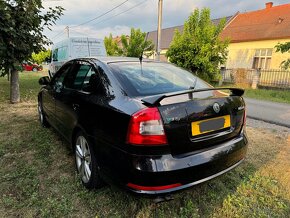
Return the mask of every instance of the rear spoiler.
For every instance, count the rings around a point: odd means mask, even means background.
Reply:
[[[141,101],[148,105],[153,106],[157,106],[163,99],[180,95],[194,93],[207,91],[224,90],[230,90],[231,92],[230,96],[241,96],[244,94],[244,90],[239,88],[210,88],[206,89],[202,89],[194,90],[194,89],[182,91],[169,93],[167,94],[156,95],[148,97],[141,99]]]

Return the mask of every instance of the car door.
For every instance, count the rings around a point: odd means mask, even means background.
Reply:
[[[68,71],[72,65],[72,63],[68,63],[62,67],[52,79],[50,83],[43,90],[42,101],[43,105],[43,109],[50,123],[55,127],[57,122],[55,107],[55,97],[56,93],[60,91],[61,89],[62,84],[66,75]]]
[[[81,61],[76,61],[70,71],[66,76],[63,88],[60,93],[56,93],[56,112],[58,116],[59,120],[59,127],[66,138],[70,141],[71,134],[78,121],[79,114],[80,112],[80,108],[83,103],[85,96],[80,96],[80,92],[82,92],[82,87],[84,83],[88,83],[88,79],[87,74],[91,75],[92,70],[93,66],[87,62]]]
[[[52,80],[50,84],[47,89],[47,95],[46,99],[49,110],[51,115],[51,119],[50,120],[52,125],[61,133],[62,133],[62,129],[60,125],[59,116],[59,115],[56,110],[56,98],[58,95],[58,94],[62,92],[64,85],[64,81],[68,73],[71,69],[73,65],[73,62],[69,62],[62,67],[60,69],[52,79]]]
[[[42,104],[43,110],[46,115],[47,118],[52,125],[54,125],[55,121],[55,106],[54,91],[51,84],[50,86],[50,84],[46,86],[44,90],[43,88],[42,100]]]

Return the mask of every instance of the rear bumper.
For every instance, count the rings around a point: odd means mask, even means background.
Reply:
[[[172,156],[171,154],[146,156],[129,154],[119,150],[114,152],[114,164],[110,167],[109,176],[111,180],[126,188],[126,189],[135,193],[149,195],[157,195],[166,194],[187,188],[206,181],[225,173],[239,165],[245,157],[248,143],[246,135],[243,133],[234,139],[233,139],[205,150],[183,156]]]

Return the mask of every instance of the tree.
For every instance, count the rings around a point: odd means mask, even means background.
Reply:
[[[290,42],[288,42],[281,44],[282,43],[277,43],[279,44],[275,46],[276,50],[276,52],[286,53],[286,52],[290,53]],[[281,67],[286,70],[290,68],[290,59],[288,59],[283,61],[282,60]]]
[[[33,52],[31,57],[34,63],[35,62],[39,64],[43,63],[46,60],[51,56],[51,50],[49,49],[47,50],[40,51],[38,54],[37,52],[37,54]]]
[[[9,73],[11,74],[10,84],[10,99],[11,103],[16,103],[20,101],[19,84],[19,75],[16,66],[21,64],[24,61],[30,59],[33,52],[37,53],[44,49],[44,46],[50,44],[50,42],[47,37],[43,35],[43,31],[46,26],[49,29],[62,14],[64,9],[58,6],[54,8],[49,8],[45,13],[41,0],[0,0],[0,54],[0,67],[1,77]]]
[[[127,36],[123,35],[122,34],[121,39],[123,55],[129,57],[140,57],[140,54],[141,56],[143,50],[149,52],[146,52],[147,57],[148,56],[152,55],[154,47],[154,45],[150,39],[150,41],[146,40],[146,33],[140,31],[142,30],[138,29],[131,28],[131,32],[129,38]]]
[[[216,81],[220,78],[219,69],[220,64],[225,63],[227,55],[227,48],[230,40],[221,41],[219,35],[225,26],[227,20],[222,19],[218,25],[213,24],[210,18],[210,9],[205,8],[200,11],[197,8],[190,16],[186,22],[185,20],[183,34],[176,30],[173,40],[166,54],[170,61],[197,74],[204,79],[208,81]]]
[[[104,39],[104,43],[106,48],[107,54],[110,56],[121,56],[122,54],[122,49],[118,47],[118,44],[117,43],[113,38],[111,33],[109,37],[105,37]]]

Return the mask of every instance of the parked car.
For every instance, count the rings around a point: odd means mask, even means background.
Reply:
[[[22,63],[22,66],[23,70],[27,71],[31,71],[35,72],[44,70],[43,69],[42,66],[28,62],[24,63]]]
[[[52,78],[46,77],[41,78],[39,82],[42,87],[38,96],[38,107],[40,123],[45,127],[52,126],[71,144],[75,155],[76,168],[85,187],[89,189],[102,187],[103,182],[112,183],[136,193],[151,195],[161,195],[181,190],[214,178],[238,166],[244,159],[247,151],[246,120],[245,102],[242,97],[244,90],[235,88],[214,88],[191,73],[172,64],[146,60],[140,63],[138,58],[130,58],[105,57],[101,58],[83,58],[70,61],[63,65]]]

